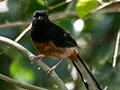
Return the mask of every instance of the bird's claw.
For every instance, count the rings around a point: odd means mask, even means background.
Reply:
[[[43,57],[44,57],[43,53],[42,55],[34,56],[30,57],[31,64],[34,64],[38,59],[41,60],[42,58]]]

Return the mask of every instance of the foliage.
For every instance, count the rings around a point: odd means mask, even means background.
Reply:
[[[99,4],[100,3],[96,0],[79,0],[81,1],[77,2],[76,7],[76,11],[79,17],[80,18],[81,18],[91,12],[92,9],[96,8]]]

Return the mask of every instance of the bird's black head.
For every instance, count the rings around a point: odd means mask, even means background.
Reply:
[[[33,16],[33,20],[34,20],[38,22],[43,21],[48,18],[48,13],[46,11],[42,10],[38,10],[34,12]]]

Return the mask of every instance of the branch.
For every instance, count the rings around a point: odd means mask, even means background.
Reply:
[[[9,46],[14,49],[16,49],[16,51],[20,52],[22,55],[29,59],[32,59],[30,58],[36,55],[33,54],[28,50],[21,45],[5,37],[0,36],[0,42],[5,44]],[[60,90],[69,90],[67,88],[62,81],[57,75],[55,72],[56,71],[52,71],[49,75],[49,76],[53,82],[57,85]],[[38,60],[34,63],[37,64],[39,66],[46,72],[49,68],[44,62],[41,61],[43,60]]]
[[[61,6],[68,3],[72,1],[73,0],[67,0],[65,1],[64,1],[56,5],[49,7],[50,10],[51,8],[51,10]]]
[[[115,67],[116,66],[116,62],[118,53],[119,44],[120,34],[120,28],[117,35],[117,37],[116,42],[114,55],[113,58],[113,65],[111,66]]]
[[[78,17],[76,13],[77,12],[72,11],[66,14],[65,12],[59,12],[50,14],[49,17],[50,20],[53,21],[63,18],[68,17],[68,16],[71,17]]]
[[[4,24],[0,25],[1,28],[4,28],[9,26],[10,27],[14,26],[25,25],[27,23],[19,22],[14,22],[10,23],[8,26],[8,24]],[[15,42],[18,42],[30,29],[32,24],[31,24],[24,30],[23,31],[15,40]],[[2,54],[10,48],[9,46],[7,47],[6,48],[6,49],[1,52],[0,51],[0,56]],[[18,25],[13,25],[16,24]]]
[[[120,1],[114,0],[115,1],[110,1],[106,3],[102,3],[102,5],[101,5],[95,9],[91,11],[93,12],[90,13],[105,13],[116,12],[120,12]]]
[[[23,31],[15,40],[15,42],[18,42],[27,32],[31,29],[32,23],[24,30]]]
[[[0,30],[2,28],[11,27],[15,27],[23,25],[27,25],[31,22],[27,21],[23,22],[25,21],[18,21],[16,22],[6,22],[6,24],[1,24],[0,26]]]
[[[49,4],[45,1],[47,0],[41,0],[43,1],[45,5],[48,9],[47,11],[50,10],[54,9],[63,5],[68,3],[72,1],[73,0],[67,0],[62,2],[58,4],[53,6],[49,6]]]
[[[4,75],[0,74],[0,79],[1,79],[7,82],[17,86],[24,89],[31,90],[49,90],[47,89],[46,89],[39,87],[31,85],[27,85],[14,80],[15,79],[12,79]]]

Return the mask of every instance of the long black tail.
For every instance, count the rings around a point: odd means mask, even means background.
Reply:
[[[82,60],[79,55],[77,55],[78,59],[78,61],[77,62],[73,61],[72,62],[80,75],[82,80],[84,83],[85,87],[89,90],[102,90],[97,82],[91,73],[86,66]]]

